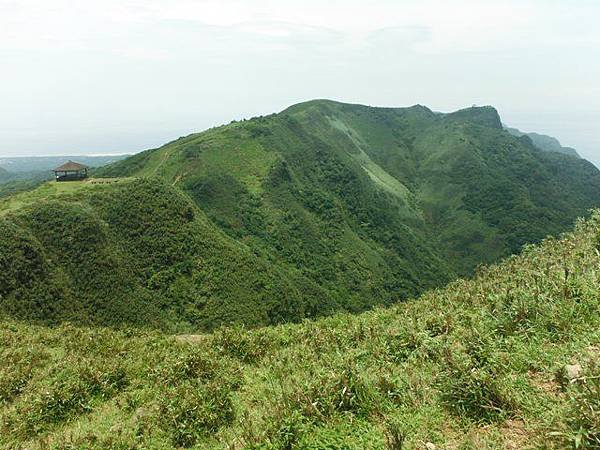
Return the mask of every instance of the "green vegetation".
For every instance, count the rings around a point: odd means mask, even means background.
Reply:
[[[6,197],[22,192],[34,189],[43,183],[45,181],[35,180],[24,180],[12,181],[0,182],[0,200]]]
[[[559,239],[551,238],[496,266],[480,269],[472,281],[459,280],[442,290],[434,290],[415,300],[357,315],[340,314],[314,321],[248,330],[238,327],[216,329],[212,334],[171,336],[134,327],[108,328],[37,325],[5,318],[0,329],[0,424],[0,446],[7,448],[58,449],[154,448],[335,449],[420,449],[430,442],[441,448],[600,448],[600,367],[597,360],[600,355],[600,212],[578,224],[575,231]],[[102,211],[104,202],[113,204],[126,190],[105,200],[90,194],[89,204]],[[160,258],[148,260],[142,245],[134,251],[146,267],[160,264]],[[32,235],[20,234],[31,252],[37,252]],[[33,263],[42,274],[48,262],[43,258]],[[191,216],[182,212],[178,227],[185,227]],[[138,183],[145,189],[160,189],[135,180],[129,191]],[[100,233],[89,242],[92,247],[104,238]],[[33,215],[20,220],[35,223]],[[26,244],[17,242],[12,245],[24,249]],[[134,198],[125,205],[134,207]],[[184,200],[177,196],[168,202]]]
[[[529,137],[516,137],[504,130],[497,112],[491,107],[465,109],[452,114],[436,114],[421,105],[401,110],[316,101],[297,105],[281,113],[212,129],[120,161],[93,174],[107,178],[67,183],[48,182],[31,189],[16,188],[0,202],[0,447],[42,449],[170,448],[319,449],[417,449],[430,442],[441,448],[600,448],[600,278],[600,212],[578,222],[574,233],[528,245],[565,230],[600,200],[600,172],[585,160],[538,148]],[[523,253],[488,268],[476,268],[523,249]],[[438,287],[459,276],[475,274],[471,281],[460,279],[442,290]]]
[[[557,139],[550,136],[534,133],[526,133],[514,128],[506,128],[507,131],[513,135],[519,137],[525,136],[531,140],[531,141],[538,149],[549,152],[555,152],[564,154],[579,158],[581,158],[575,149],[568,147],[563,147]]]
[[[34,157],[6,157],[0,158],[0,199],[18,193],[32,189],[53,178],[52,169],[62,164],[69,159],[74,159],[91,167],[99,167],[125,158],[125,155],[115,155],[113,156],[80,156],[76,157],[62,156]]]
[[[16,173],[7,171],[0,167],[0,199],[13,195],[17,193],[32,189],[38,186],[51,178],[50,172],[45,172],[33,171]]]
[[[51,171],[69,160],[73,160],[91,167],[100,167],[125,158],[128,155],[107,155],[103,156],[85,155],[59,155],[55,156],[32,156],[10,157],[0,157],[0,179],[1,181],[2,169],[11,174],[15,175],[20,174],[26,177],[36,174],[40,175],[44,173],[48,175],[52,175]]]
[[[376,302],[389,302],[390,291],[397,297],[407,297],[458,275],[469,276],[480,263],[490,263],[519,251],[522,246],[569,229],[574,220],[598,205],[600,197],[600,172],[590,162],[540,150],[529,140],[515,137],[503,129],[499,115],[493,107],[473,107],[450,114],[437,114],[422,106],[407,108],[376,108],[319,100],[296,105],[281,113],[232,124],[185,137],[155,150],[150,150],[105,168],[103,173],[112,176],[159,176],[187,192],[211,220],[230,236],[259,251],[297,267],[317,283],[327,286],[355,286]],[[357,267],[354,248],[364,255],[364,262]],[[365,288],[365,279],[375,280],[377,288]],[[342,294],[352,298],[352,289]]]
[[[477,266],[520,251],[522,246],[569,229],[576,217],[583,216],[600,200],[600,171],[587,161],[537,149],[528,139],[514,137],[504,130],[494,107],[471,108],[444,115],[420,106],[402,109],[376,108],[322,101],[299,104],[279,114],[236,123],[195,134],[97,170],[94,176],[115,177],[103,185],[85,182],[45,184],[0,200],[0,272],[5,273],[0,289],[0,311],[16,318],[55,324],[65,320],[75,323],[111,326],[134,325],[172,330],[209,330],[224,324],[244,324],[249,327],[298,321],[342,311],[360,312],[377,305],[387,306],[442,285],[459,276],[471,276]]]
[[[157,180],[124,180],[115,183],[95,185],[87,182],[51,183],[4,201],[5,214],[0,213],[0,311],[17,318],[52,323],[68,320],[74,322],[116,326],[124,324],[175,329],[199,328],[210,329],[224,323],[244,323],[250,326],[296,320],[332,312],[340,308],[328,293],[293,269],[284,272],[263,256],[255,254],[219,231],[185,195]]]

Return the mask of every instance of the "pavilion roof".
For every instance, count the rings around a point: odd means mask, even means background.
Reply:
[[[54,169],[55,172],[70,171],[77,171],[89,168],[85,165],[69,160],[68,162]]]

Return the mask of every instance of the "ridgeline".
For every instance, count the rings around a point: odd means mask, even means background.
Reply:
[[[235,123],[185,137],[97,170],[94,176],[117,178],[122,181],[105,185],[48,183],[34,190],[7,197],[0,204],[0,311],[13,318],[48,324],[70,323],[161,328],[172,331],[209,330],[224,324],[243,324],[249,327],[298,321],[343,311],[360,312],[377,305],[390,305],[473,273],[476,267],[519,252],[522,246],[566,230],[600,201],[600,171],[583,159],[538,148],[528,136],[516,137],[505,130],[494,107],[475,107],[448,114],[435,113],[425,107],[377,108],[319,100],[296,105],[278,114]]]

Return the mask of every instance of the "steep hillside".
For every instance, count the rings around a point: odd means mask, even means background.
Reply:
[[[12,317],[45,323],[65,321],[116,326],[128,324],[139,326],[184,329],[191,327],[209,329],[223,323],[242,323],[253,326],[299,319],[329,313],[348,306],[339,304],[329,293],[291,268],[283,269],[220,232],[184,194],[156,180],[126,180],[106,185],[82,183],[49,183],[33,191],[9,198],[0,204],[0,312]]]
[[[470,108],[450,114],[437,114],[422,106],[407,108],[376,108],[319,100],[296,105],[279,114],[231,124],[180,139],[157,150],[148,151],[111,166],[105,174],[114,175],[159,176],[187,191],[213,222],[232,237],[297,266],[318,283],[342,285],[358,283],[385,266],[383,289],[409,296],[454,274],[469,275],[479,263],[488,263],[520,250],[521,246],[568,229],[576,217],[581,216],[600,202],[600,172],[589,162],[539,150],[526,138],[516,138],[504,130],[498,113],[493,107]],[[358,254],[363,254],[362,275],[354,282],[344,270]]]
[[[401,109],[377,108],[315,100],[294,106],[279,114],[232,124],[195,134],[100,169],[109,183],[49,183],[0,201],[0,311],[16,318],[54,323],[65,322],[115,326],[126,324],[173,329],[211,329],[228,322],[257,327],[342,311],[360,312],[376,305],[389,305],[442,285],[459,275],[471,275],[476,266],[519,251],[522,245],[565,230],[600,201],[600,172],[588,161],[538,150],[528,138],[516,138],[504,130],[495,108],[469,108],[450,114],[437,114],[422,106]]]
[[[161,448],[234,449],[404,449],[443,448],[488,449],[496,448],[595,449],[600,448],[600,271],[600,217],[597,213],[589,222],[579,222],[576,231],[559,240],[551,239],[495,267],[484,269],[471,281],[461,280],[413,301],[359,315],[344,314],[316,321],[253,330],[223,328],[210,335],[167,336],[135,329],[78,328],[68,325],[52,328],[4,319],[0,327],[0,444],[3,448],[54,449]],[[41,274],[45,260],[29,261]],[[178,218],[180,226],[187,227],[189,213]],[[32,246],[33,235],[18,234]],[[126,205],[140,214],[133,200]],[[141,232],[135,227],[128,236]],[[137,249],[143,260],[143,248]]]

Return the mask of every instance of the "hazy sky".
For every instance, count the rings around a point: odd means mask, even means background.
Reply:
[[[323,98],[381,106],[406,106],[419,103],[443,112],[475,104],[497,106],[505,123],[525,130],[547,133],[578,149],[582,155],[600,164],[600,0],[305,0],[72,0],[0,0],[0,156],[129,152],[156,146],[176,137],[236,119],[278,111],[291,104],[308,99]]]

